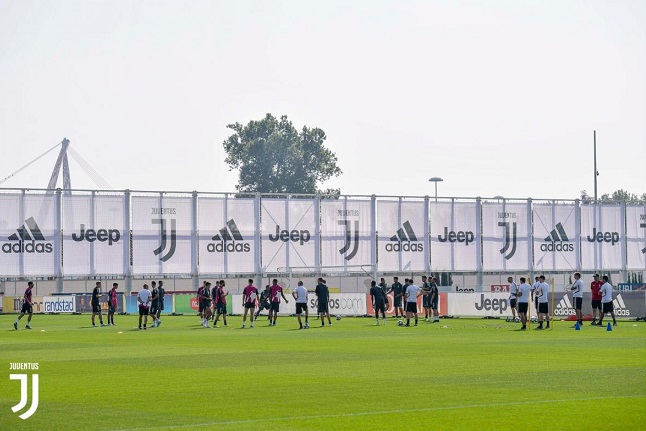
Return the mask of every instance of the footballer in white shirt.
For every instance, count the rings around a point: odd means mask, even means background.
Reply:
[[[612,293],[612,286],[609,282],[608,276],[604,276],[602,277],[604,283],[601,288],[600,293],[602,296],[602,312],[598,323],[596,324],[601,327],[604,316],[608,313],[610,313],[613,320],[613,326],[617,325],[616,317],[615,317],[613,304]]]

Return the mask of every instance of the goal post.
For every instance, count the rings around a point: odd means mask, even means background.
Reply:
[[[376,264],[368,264],[364,265],[350,265],[328,266],[319,266],[315,267],[303,266],[281,267],[277,268],[277,277],[286,289],[292,289],[296,287],[296,281],[301,278],[352,277],[363,277],[374,278],[376,269]]]

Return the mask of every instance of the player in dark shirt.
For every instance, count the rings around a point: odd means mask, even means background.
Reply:
[[[99,280],[93,290],[91,301],[92,311],[92,326],[95,327],[95,317],[98,313],[100,322],[100,326],[107,326],[103,322],[102,316],[102,312],[100,304],[100,298],[105,295],[101,295],[101,283]]]
[[[439,323],[439,314],[438,307],[439,291],[437,285],[437,281],[436,277],[431,277],[430,282],[430,291],[431,307],[433,316],[432,319],[432,323]]]
[[[158,327],[161,323],[157,316],[159,309],[159,300],[160,298],[159,293],[159,289],[158,289],[155,281],[151,281],[151,303],[149,311],[149,314],[153,321],[150,328]]]
[[[224,326],[227,326],[227,319],[226,321],[227,313],[226,307],[227,305],[226,300],[226,296],[229,292],[224,291],[225,284],[225,280],[220,280],[216,285],[212,291],[213,295],[213,301],[215,313],[214,323],[214,327],[216,327],[221,315],[223,319]]]
[[[393,301],[393,305],[395,313],[395,318],[404,317],[404,312],[402,307],[402,303],[403,293],[404,292],[402,284],[398,282],[398,277],[394,277],[394,281],[392,285],[388,291],[388,293],[392,293],[394,298]]]
[[[328,322],[331,327],[332,323],[330,318],[329,307],[329,290],[324,279],[318,278],[318,283],[315,289],[315,293],[317,297],[318,305],[317,310],[320,317],[322,327],[325,326],[324,319],[326,315]]]
[[[118,283],[113,283],[113,287],[108,293],[108,325],[114,325],[114,315],[117,311],[118,306],[117,297],[117,293]]]
[[[22,317],[26,314],[28,314],[28,321],[25,329],[31,329],[30,323],[32,318],[33,313],[32,290],[34,285],[32,281],[29,281],[27,289],[25,290],[21,312],[17,319],[13,325],[15,330],[19,329],[18,328],[18,324]]]
[[[159,306],[157,312],[158,327],[160,324],[161,326],[161,319],[160,321],[161,313],[164,309],[164,301],[165,291],[163,287],[163,282],[161,279],[158,283],[159,301]]]
[[[270,308],[269,298],[270,292],[270,285],[266,285],[265,289],[261,292],[259,300],[258,310],[256,312],[255,319],[253,320],[256,320],[263,309],[269,310]],[[272,318],[271,317],[268,312],[268,319]]]
[[[371,285],[370,294],[372,298],[373,308],[375,311],[375,316],[376,320],[374,324],[375,326],[379,326],[379,313],[381,310],[382,316],[382,320],[384,325],[386,324],[385,309],[386,299],[385,294],[383,290],[380,286],[377,286],[376,281],[372,280]]]
[[[206,329],[210,327],[208,323],[211,317],[211,283],[207,281],[202,291],[203,320],[203,325]]]
[[[432,315],[431,307],[430,284],[427,280],[427,276],[423,275],[422,278],[422,282],[421,289],[423,293],[422,303],[424,310],[424,319],[427,323],[429,321]]]

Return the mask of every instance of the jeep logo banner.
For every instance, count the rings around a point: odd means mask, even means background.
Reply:
[[[377,205],[378,254],[379,268],[384,271],[427,271],[426,263],[428,259],[428,241],[426,233],[426,225],[424,205],[424,201],[379,201]]]
[[[63,216],[62,220],[64,257],[63,264],[63,270],[66,275],[103,274],[121,274],[125,273],[124,262],[124,255],[129,251],[128,235],[124,235],[125,230],[125,211],[124,196],[104,195],[63,195]]]
[[[573,270],[577,268],[578,254],[576,244],[576,214],[574,205],[554,204],[533,204],[534,248],[534,269],[539,271],[560,270]]]
[[[582,265],[583,268],[612,269],[622,269],[624,240],[623,207],[619,205],[581,205],[581,236],[580,240]]]
[[[321,201],[321,266],[368,265],[372,263],[372,250],[374,238],[373,228],[371,224],[372,216],[372,204],[370,200],[349,199],[345,197],[338,199]]]
[[[311,199],[297,199],[293,200],[281,199],[263,199],[261,205],[262,211],[261,215],[262,243],[262,264],[264,272],[276,272],[278,268],[295,267],[316,267],[316,250],[318,242],[315,237],[317,229],[315,225],[316,219],[315,209],[317,204]]]
[[[478,206],[476,202],[431,202],[430,209],[430,251],[431,266],[434,270],[443,271],[477,271],[479,267],[479,256],[480,242],[479,227],[477,221]]]
[[[528,233],[531,231],[528,219],[528,205],[515,203],[498,203],[484,202],[482,206],[483,247],[483,270],[522,270],[528,267],[531,239]]]

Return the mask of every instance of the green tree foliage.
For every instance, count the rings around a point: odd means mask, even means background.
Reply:
[[[599,198],[599,202],[603,204],[609,204],[625,202],[630,203],[646,202],[646,193],[643,193],[640,197],[636,194],[620,189],[615,191],[611,194],[605,193]],[[586,204],[594,202],[594,198],[588,195],[587,191],[582,189],[581,194],[581,199],[582,203]]]
[[[304,127],[299,134],[287,116],[282,116],[279,120],[269,113],[264,118],[258,121],[253,120],[245,125],[237,123],[226,126],[235,132],[224,141],[223,145],[227,155],[225,161],[231,169],[239,169],[239,180],[236,189],[240,192],[285,193],[302,193],[313,194],[319,192],[339,195],[340,189],[330,189],[321,191],[317,188],[318,184],[341,174],[341,170],[337,165],[337,156],[324,146],[326,135],[322,129]]]

